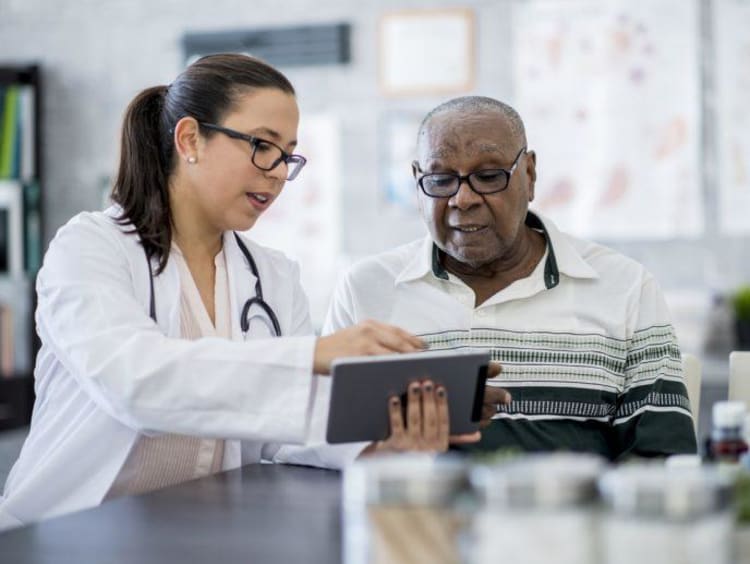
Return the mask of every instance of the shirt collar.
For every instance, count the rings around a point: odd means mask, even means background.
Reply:
[[[578,248],[573,244],[574,239],[559,230],[553,222],[537,212],[528,211],[527,215],[526,224],[533,228],[541,229],[545,236],[550,254],[554,253],[558,281],[560,273],[573,278],[590,279],[600,278],[598,272],[591,266]]]
[[[552,221],[542,217],[538,212],[528,211],[525,222],[528,226],[541,232],[545,237],[547,244],[547,249],[544,273],[545,286],[550,289],[558,285],[561,273],[574,278],[598,278],[598,274],[586,261],[579,251],[573,246],[568,236],[560,232]],[[430,275],[443,280],[449,280],[448,274],[442,264],[441,252],[428,234],[423,240],[419,251],[406,265],[395,280],[395,284],[411,281]]]

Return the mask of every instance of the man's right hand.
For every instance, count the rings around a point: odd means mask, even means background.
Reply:
[[[348,328],[336,332],[325,337],[318,338],[315,345],[314,362],[314,371],[319,374],[329,374],[331,362],[338,357],[376,355],[399,353],[419,352],[425,350],[425,344],[421,339],[397,327],[370,320],[366,320]]]
[[[482,429],[487,427],[491,422],[492,418],[497,414],[500,405],[505,405],[510,404],[512,398],[510,393],[504,389],[491,384],[487,384],[483,400],[482,416],[480,426]],[[490,362],[488,369],[488,378],[493,379],[500,375],[502,368],[500,364],[496,362]]]

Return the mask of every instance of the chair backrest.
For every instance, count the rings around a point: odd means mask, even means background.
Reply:
[[[729,380],[728,399],[731,401],[743,401],[750,412],[750,351],[732,351],[729,356]]]
[[[700,360],[694,354],[684,353],[682,357],[683,370],[689,399],[693,416],[695,430],[697,434],[700,411],[701,382],[702,376],[702,366]]]

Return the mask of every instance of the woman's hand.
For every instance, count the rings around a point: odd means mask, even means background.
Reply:
[[[425,345],[421,339],[397,327],[370,320],[366,320],[351,327],[317,339],[315,347],[314,360],[314,372],[320,374],[329,374],[331,362],[338,357],[373,355],[416,352],[425,350]]]
[[[479,432],[471,434],[450,436],[449,431],[449,418],[447,393],[442,386],[435,386],[431,380],[415,382],[409,386],[406,404],[406,413],[404,418],[401,400],[395,396],[390,397],[388,406],[391,430],[391,434],[388,439],[373,443],[361,453],[368,454],[379,452],[426,451],[435,452],[445,452],[450,444],[459,444],[477,442],[481,436]]]

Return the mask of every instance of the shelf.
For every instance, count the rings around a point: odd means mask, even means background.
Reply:
[[[43,164],[41,156],[41,142],[43,133],[42,98],[42,68],[25,60],[16,64],[0,64],[0,101],[3,105],[0,112],[6,119],[0,119],[0,172],[4,176],[0,181],[0,210],[5,226],[0,266],[0,335],[7,339],[0,339],[0,372],[12,376],[0,376],[0,431],[29,424],[34,398],[32,369],[39,346],[33,318],[36,302],[34,279],[39,266],[43,249]]]

